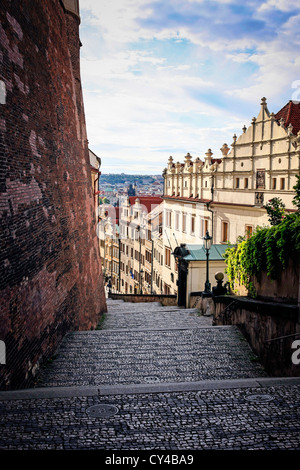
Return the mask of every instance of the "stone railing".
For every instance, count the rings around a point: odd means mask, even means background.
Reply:
[[[144,302],[159,302],[165,306],[177,306],[177,295],[150,294],[125,294],[113,293],[109,293],[108,296],[111,299],[118,300],[122,300],[125,302],[143,303]]]
[[[213,319],[213,325],[237,325],[249,343],[253,351],[259,358],[268,373],[275,376],[300,376],[300,364],[294,364],[292,360],[293,351],[293,343],[300,339],[300,321],[299,306],[296,304],[291,304],[252,299],[251,298],[228,295],[220,296],[214,298],[215,308]]]

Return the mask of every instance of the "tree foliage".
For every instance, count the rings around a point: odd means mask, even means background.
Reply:
[[[296,210],[300,211],[300,174],[298,175],[296,175],[297,181],[294,187],[293,188],[295,191],[295,195],[292,202],[293,202],[293,205],[298,209]]]
[[[263,207],[266,209],[268,216],[270,225],[276,225],[281,222],[285,214],[285,205],[281,199],[277,197],[275,197],[268,201],[268,203]]]
[[[279,224],[268,227],[258,227],[250,238],[242,241],[236,246],[228,248],[225,253],[225,259],[227,266],[226,271],[232,290],[236,281],[247,288],[250,295],[255,296],[255,291],[253,283],[253,276],[259,281],[262,272],[265,271],[271,279],[278,279],[282,270],[286,268],[289,258],[295,261],[299,258],[300,250],[300,211],[288,214]]]

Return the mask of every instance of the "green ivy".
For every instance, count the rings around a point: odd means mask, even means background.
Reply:
[[[227,265],[226,271],[231,288],[234,290],[234,286],[237,282],[247,288],[250,296],[256,295],[252,280],[255,276],[259,282],[262,271],[265,271],[271,279],[278,279],[282,271],[287,265],[289,258],[295,261],[299,259],[300,249],[300,211],[286,215],[282,221],[276,225],[269,227],[258,227],[249,239],[240,241],[236,246],[228,248],[225,253],[225,261]]]

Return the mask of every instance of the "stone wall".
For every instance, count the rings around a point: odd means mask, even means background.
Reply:
[[[292,347],[293,342],[300,339],[300,323],[299,306],[295,304],[286,304],[275,302],[270,302],[235,296],[219,296],[214,298],[215,306],[215,311],[213,321],[214,325],[238,325],[245,337],[248,341],[253,351],[260,359],[269,374],[276,376],[300,376],[300,364],[293,364],[292,359],[292,355],[294,351]]]
[[[272,279],[267,274],[264,270],[260,274],[259,279],[255,276],[251,278],[256,294],[256,298],[284,303],[300,303],[300,258],[292,260],[288,260],[286,267],[281,272],[278,279]],[[250,294],[247,288],[235,281],[234,290],[234,294],[241,296],[247,296]]]
[[[96,229],[87,140],[79,70],[79,20],[67,13],[59,0],[2,0],[0,7],[0,82],[5,90],[5,99],[0,100],[0,269],[0,340],[6,344],[6,364],[0,366],[0,389],[20,388],[33,384],[39,365],[53,354],[63,336],[70,330],[95,328],[102,313],[106,311],[106,305]]]
[[[214,314],[215,312],[215,305],[212,295],[211,297],[207,296],[207,297],[200,295],[196,293],[193,293],[190,295],[189,308],[194,308],[199,309],[201,314],[209,316]]]
[[[254,279],[254,285],[258,297],[262,297],[266,299],[271,299],[274,301],[280,302],[297,303],[300,298],[300,279],[299,275],[300,271],[300,259],[296,260],[289,260],[286,268],[282,270],[280,278],[277,280],[273,280],[268,277],[266,272],[262,272],[259,280]]]

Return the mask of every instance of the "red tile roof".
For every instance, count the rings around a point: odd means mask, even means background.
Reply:
[[[275,119],[279,121],[282,117],[284,119],[284,123],[285,127],[288,127],[290,123],[293,127],[292,133],[296,136],[300,129],[300,102],[298,102],[290,100],[275,116]]]
[[[153,196],[154,197],[148,196],[132,196],[128,198],[131,206],[135,204],[136,199],[139,199],[142,206],[146,207],[148,213],[152,211],[156,206],[162,203],[162,198]]]

